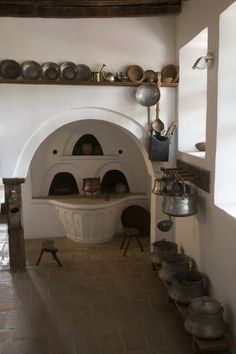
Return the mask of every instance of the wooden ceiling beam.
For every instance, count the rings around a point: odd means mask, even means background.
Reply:
[[[162,1],[158,3],[149,5],[138,5],[106,6],[89,6],[67,5],[58,5],[43,4],[44,1],[40,2],[40,5],[33,2],[30,4],[19,4],[4,4],[2,0],[0,1],[0,17],[30,17],[53,18],[89,18],[93,17],[97,18],[122,17],[151,16],[162,15],[171,15],[180,13],[181,9],[181,1]]]
[[[60,0],[58,4],[58,0],[1,0],[0,3],[6,5],[35,5],[59,6],[116,6],[123,6],[128,5],[126,6],[137,5],[158,5],[162,4],[169,5],[176,5],[181,4],[181,0]]]

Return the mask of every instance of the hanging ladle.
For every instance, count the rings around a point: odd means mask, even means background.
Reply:
[[[156,118],[152,123],[152,129],[156,132],[161,133],[164,129],[165,128],[164,124],[160,118],[159,117],[160,108],[159,107],[159,101],[156,106]]]
[[[170,215],[169,218],[170,219],[166,219],[161,221],[157,224],[157,228],[161,231],[163,232],[167,232],[171,229],[173,225],[173,222]]]

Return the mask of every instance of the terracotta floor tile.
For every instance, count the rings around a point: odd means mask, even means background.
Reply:
[[[144,333],[143,329],[140,327],[127,327],[126,329],[121,331],[123,341],[125,345],[126,350],[142,350],[147,349],[147,342]]]
[[[65,238],[55,239],[55,244],[58,249],[59,257],[63,264],[61,269],[49,254],[44,256],[39,266],[34,266],[41,249],[41,240],[26,240],[26,251],[28,262],[27,272],[10,274],[7,270],[0,272],[0,354],[162,354],[192,354],[191,337],[184,332],[182,322],[178,318],[172,307],[167,301],[166,290],[157,273],[152,271],[148,250],[149,248],[148,239],[142,239],[145,250],[143,254],[135,243],[131,244],[126,257],[120,249],[121,235],[108,243],[101,245],[81,245]]]
[[[122,352],[124,351],[124,347],[122,343],[121,338],[118,332],[112,331],[109,333],[107,333],[100,336],[99,341],[100,339],[101,350],[102,354],[109,354],[113,353]]]

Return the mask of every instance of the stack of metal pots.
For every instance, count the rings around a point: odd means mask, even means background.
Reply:
[[[152,245],[153,246],[155,251],[152,256],[153,258],[153,263],[157,264],[159,267],[162,263],[162,259],[163,261],[164,257],[173,255],[177,254],[178,250],[178,247],[176,243],[175,242],[167,241],[164,239],[163,239],[159,241],[155,241]]]
[[[169,292],[169,296],[174,300],[182,304],[190,304],[193,299],[206,295],[204,283],[204,275],[197,271],[189,270],[191,271],[185,271],[179,272],[173,275],[172,281],[172,285],[170,287]]]
[[[188,309],[189,311],[188,317],[186,319],[184,324],[186,331],[190,333],[199,338],[208,339],[215,339],[223,337],[227,330],[226,324],[223,319],[223,308],[220,303],[216,300],[212,298],[207,296],[203,296],[192,300],[192,301]]]
[[[160,269],[158,274],[160,278],[167,282],[171,283],[172,281],[173,275],[181,271],[186,271],[190,269],[190,261],[189,257],[186,256],[181,254],[175,253],[177,254],[174,254],[163,257],[161,269]]]

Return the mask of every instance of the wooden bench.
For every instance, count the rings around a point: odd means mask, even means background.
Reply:
[[[230,344],[229,340],[225,337],[224,337],[217,339],[208,339],[210,340],[205,339],[201,339],[194,336],[193,337],[193,347],[194,353],[210,352],[213,353],[222,353],[220,354],[226,353],[230,353]]]

